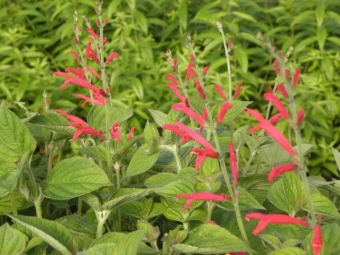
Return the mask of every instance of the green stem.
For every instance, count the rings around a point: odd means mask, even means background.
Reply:
[[[42,216],[41,203],[39,197],[37,200],[36,198],[33,202],[35,207],[36,213],[37,218],[42,218]]]
[[[27,171],[31,185],[33,196],[33,201],[35,208],[36,212],[36,216],[39,218],[42,218],[41,204],[39,190],[38,192],[38,187],[36,182],[32,171],[30,167],[28,167]]]
[[[11,200],[11,206],[12,212],[14,216],[18,215],[17,209],[16,205],[14,192],[12,191],[10,196]]]

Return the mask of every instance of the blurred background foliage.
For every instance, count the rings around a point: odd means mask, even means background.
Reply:
[[[186,47],[186,37],[189,33],[195,44],[198,58],[201,64],[210,66],[207,88],[217,83],[226,86],[226,68],[221,37],[215,25],[215,21],[222,21],[227,39],[232,41],[233,83],[244,82],[240,99],[254,101],[252,107],[264,110],[266,106],[261,94],[274,84],[275,75],[271,67],[273,57],[264,48],[261,38],[265,35],[276,48],[286,52],[290,46],[295,47],[287,67],[293,72],[297,67],[302,69],[301,82],[299,86],[298,102],[306,111],[306,120],[303,125],[305,142],[315,144],[309,163],[312,175],[339,176],[331,151],[331,147],[340,148],[340,87],[339,83],[340,51],[340,1],[335,0],[201,0],[115,0],[105,2],[103,16],[110,18],[104,34],[110,39],[106,46],[107,53],[115,51],[121,55],[109,68],[110,82],[115,105],[134,109],[135,114],[129,124],[136,127],[140,131],[150,116],[147,109],[156,109],[167,112],[175,98],[166,86],[165,76],[170,70],[163,53],[169,48],[177,58],[184,73],[189,57]],[[78,12],[80,16],[84,15],[94,23],[96,16],[93,10],[94,4],[92,0],[0,0],[0,98],[6,100],[19,115],[23,113],[22,106],[23,101],[28,110],[33,112],[42,109],[42,93],[46,90],[52,108],[69,108],[81,105],[72,97],[78,88],[70,86],[65,90],[60,91],[61,80],[52,76],[53,71],[62,70],[66,67],[75,67],[76,63],[69,53],[74,48],[72,27],[74,10]],[[81,43],[85,46],[89,36],[84,30]]]

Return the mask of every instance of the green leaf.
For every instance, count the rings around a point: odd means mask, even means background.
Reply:
[[[139,148],[133,156],[127,169],[125,177],[129,177],[137,175],[145,172],[149,170],[155,163],[160,153],[160,151],[154,151],[152,152],[148,144],[144,144]]]
[[[0,106],[0,131],[1,135],[0,138],[0,161],[2,161],[14,163],[19,161],[36,148],[36,144],[34,139],[28,129],[14,113],[7,109],[3,101]]]
[[[106,130],[106,116],[105,107],[103,106],[94,106],[96,107],[92,107],[88,115],[88,124],[95,129],[103,131]],[[133,115],[133,111],[130,109],[121,108],[115,107],[110,107],[109,110],[109,118],[110,128],[114,122],[118,122],[118,124],[122,123],[124,121],[129,118]]]
[[[134,12],[134,16],[136,24],[138,24],[141,29],[144,33],[146,36],[148,32],[148,23],[147,19],[143,13],[137,10]]]
[[[247,210],[254,209],[261,210],[265,210],[265,209],[250,193],[241,187],[239,186],[238,188],[240,196],[239,202],[239,206],[240,210]],[[234,206],[229,202],[221,202],[223,203],[218,203],[218,205],[220,204],[226,208],[227,208],[230,210],[234,210]]]
[[[113,251],[116,244],[110,243],[106,243],[104,244],[92,245],[92,247],[84,252],[83,254],[86,255],[103,255],[112,254]]]
[[[25,227],[41,238],[50,245],[61,253],[67,255],[71,255],[76,253],[78,249],[77,245],[71,235],[69,231],[63,226],[57,222],[39,218],[27,216],[23,216],[17,215],[18,216],[10,215],[6,215],[9,217],[16,223]]]
[[[235,47],[235,56],[239,65],[243,73],[246,73],[248,70],[248,56],[246,52],[241,48],[239,47]]]
[[[137,200],[148,195],[154,191],[151,189],[145,189],[125,188],[120,188],[120,189],[116,191],[112,198],[107,202],[102,205],[102,208],[111,210],[127,203]]]
[[[181,26],[183,29],[184,30],[188,29],[187,28],[187,24],[188,12],[186,4],[185,3],[178,8],[178,12],[179,22]]]
[[[152,176],[145,181],[145,185],[149,188],[155,189],[155,193],[156,193],[162,196],[169,197],[173,197],[178,194],[193,193],[194,193],[194,180],[191,178],[179,175],[177,175],[170,173],[160,173]]]
[[[333,202],[326,197],[320,194],[316,193],[317,194],[312,194],[312,200],[314,207],[314,209],[315,213],[331,217],[338,217],[340,216],[338,211],[336,207]],[[308,210],[308,204],[305,204],[305,205]]]
[[[148,110],[150,113],[152,117],[159,127],[162,127],[166,122],[167,115],[164,113],[158,110],[148,109]]]
[[[340,152],[337,150],[333,148],[332,147],[332,151],[337,165],[339,171],[340,173]]]
[[[224,124],[225,123],[229,123],[230,121],[234,119],[239,115],[244,112],[245,108],[250,104],[253,103],[249,101],[245,101],[233,100],[232,103],[232,108],[228,110],[226,114],[223,119]]]
[[[297,247],[287,247],[280,249],[270,253],[270,255],[302,255],[307,254],[303,250]]]
[[[106,152],[106,148],[104,146],[100,145],[98,146],[92,146],[80,148],[75,149],[77,150],[81,153],[82,153],[86,156],[91,158],[100,160],[105,161],[107,160]]]
[[[261,151],[262,153],[262,158],[268,165],[273,166],[278,164],[282,162],[289,162],[291,157],[290,157],[289,153],[284,150],[279,144],[272,139],[270,139],[273,143],[272,145],[264,147]]]
[[[320,50],[323,50],[326,39],[327,39],[328,33],[325,27],[319,27],[317,30],[317,37]]]
[[[206,254],[219,253],[242,252],[248,252],[252,250],[241,240],[237,237],[233,235],[228,231],[220,226],[208,224],[204,224],[191,231],[188,236],[183,243],[173,245],[172,248],[176,251],[183,253],[193,253]]]
[[[144,235],[145,231],[136,231],[131,233],[126,236],[118,243],[117,244],[114,249],[112,255],[121,255],[123,254],[136,255],[138,250],[139,245]]]
[[[27,201],[19,192],[13,191],[12,193],[8,195],[1,198],[0,199],[0,215],[13,212],[12,211],[11,201],[11,197],[12,195],[15,202],[15,205],[18,211],[19,210],[24,209],[33,206],[33,203]]]
[[[0,162],[0,187],[5,190],[1,193],[4,195],[8,194],[8,193],[13,191],[16,187],[17,185],[18,179],[21,173],[21,169],[20,168],[17,164],[8,162]]]
[[[260,238],[271,246],[275,249],[279,249],[280,245],[281,247],[281,242],[279,238],[277,236],[269,234],[262,234],[261,233]]]
[[[46,182],[46,186],[43,187],[43,194],[47,197],[54,199],[60,200],[64,200],[80,196],[95,190],[101,187],[111,185],[111,184],[105,172],[96,164],[91,160],[86,158],[78,157],[74,157],[72,158],[63,160],[56,164],[47,178]]]
[[[242,19],[243,20],[247,20],[252,22],[257,23],[256,19],[252,16],[246,13],[236,11],[232,11],[234,12],[231,12],[231,14],[236,16]]]
[[[11,226],[7,223],[6,223],[0,227],[0,254],[20,255],[24,253],[28,239],[24,234],[17,230],[10,227]]]
[[[295,215],[300,209],[301,205],[305,203],[305,197],[304,192],[301,181],[295,172],[284,173],[283,178],[273,184],[269,190],[267,197],[271,203],[281,210],[286,212],[290,215]]]
[[[160,141],[160,137],[157,128],[152,124],[147,121],[146,125],[144,129],[144,137],[145,143],[149,145],[150,147],[154,147],[155,145],[157,148]]]
[[[318,27],[322,27],[321,26],[323,22],[325,10],[325,6],[326,7],[324,2],[318,2],[316,6],[316,10],[315,15],[316,15],[316,19]]]

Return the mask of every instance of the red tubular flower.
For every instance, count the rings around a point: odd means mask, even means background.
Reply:
[[[216,89],[223,99],[224,100],[226,100],[226,96],[222,88],[217,84],[213,87]]]
[[[217,122],[218,124],[221,123],[228,109],[229,110],[231,107],[232,109],[232,104],[228,102],[224,102],[223,105],[222,105],[217,118]]]
[[[242,83],[238,83],[234,94],[234,99],[236,99],[237,98],[242,87]]]
[[[265,229],[268,224],[295,224],[307,227],[309,226],[307,222],[304,219],[296,218],[287,215],[281,214],[270,214],[254,213],[250,213],[245,215],[245,219],[248,221],[251,219],[256,219],[260,220],[257,226],[253,232],[254,235],[258,235],[261,231]]]
[[[166,74],[166,78],[172,82],[174,83],[172,84],[178,85],[178,80],[171,74]]]
[[[74,51],[73,50],[70,52],[77,61],[78,62],[80,63],[80,59],[78,54]]]
[[[186,210],[189,208],[189,207],[195,200],[210,201],[220,202],[225,201],[231,201],[231,197],[227,195],[222,193],[218,195],[218,194],[202,192],[201,193],[189,194],[179,194],[174,197],[177,199],[187,199],[187,201],[183,209]]]
[[[301,71],[301,69],[297,69],[294,74],[292,84],[293,82],[293,86],[296,87],[298,84],[299,78]]]
[[[202,73],[204,74],[202,75],[206,75],[209,69],[209,66],[205,66],[203,69]]]
[[[194,148],[190,151],[193,153],[197,153],[196,161],[195,165],[195,169],[199,169],[199,168],[203,162],[206,157],[214,158],[218,158],[219,154],[213,150],[207,148],[203,149],[198,148]]]
[[[99,60],[97,56],[95,51],[91,48],[91,42],[90,42],[86,45],[86,49],[85,54],[86,58],[89,58],[93,60],[94,60],[98,65],[100,61]]]
[[[83,68],[77,67],[76,69],[68,67],[69,68],[65,68],[65,72],[68,72],[73,74],[77,76],[77,77],[81,79],[85,79],[85,74],[83,70],[81,69]]]
[[[195,132],[191,129],[182,123],[177,121],[175,122],[175,126],[176,126],[181,129],[181,130],[185,132],[185,134],[194,140],[199,143],[207,149],[209,149],[212,151],[214,151],[214,149],[212,145],[203,137],[199,134]]]
[[[107,43],[108,39],[107,37],[104,37],[102,43],[102,45],[105,45]]]
[[[267,121],[270,121],[268,122],[272,124],[272,125],[280,121],[281,113],[278,113],[274,115]]]
[[[100,95],[94,95],[93,102],[96,105],[105,105],[105,101],[104,97],[103,97]],[[92,103],[92,102],[91,98],[81,94],[75,94],[75,97],[78,98],[83,99],[84,101],[82,105],[83,108],[87,103]]]
[[[281,116],[285,118],[285,119],[289,119],[289,114],[285,107],[284,106],[277,97],[273,94],[269,92],[266,92],[263,97],[265,99],[273,104],[281,114]]]
[[[66,112],[59,109],[56,109],[55,112],[56,112],[63,115],[68,120],[74,122],[72,123],[76,123],[80,125],[88,125],[86,124],[88,123],[83,120],[73,115],[66,113]]]
[[[305,112],[304,109],[300,109],[297,115],[297,124],[300,125],[304,117]]]
[[[200,96],[204,101],[205,99],[205,94],[203,90],[203,88],[200,83],[196,80],[194,80],[194,82],[196,86],[197,91],[199,92]]]
[[[320,227],[319,223],[317,223],[314,228],[313,231],[312,243],[312,247],[314,255],[319,255],[321,252],[323,243],[321,227]]]
[[[287,79],[290,75],[290,71],[289,70],[285,70],[285,76]]]
[[[173,104],[171,108],[171,109],[183,112],[183,113],[192,118],[198,123],[201,125],[204,125],[204,119],[198,114],[194,111],[188,107],[184,105],[180,104]]]
[[[288,96],[287,92],[285,88],[284,84],[278,84],[277,89],[277,91],[281,92],[284,98],[287,98]]]
[[[96,136],[100,136],[102,135],[101,131],[99,131],[87,126],[80,125],[77,123],[70,123],[72,124],[68,125],[76,128],[76,130],[72,138],[72,140],[76,140],[80,135],[84,133],[87,134]]]
[[[87,70],[91,73],[96,77],[99,79],[101,79],[101,76],[93,69],[89,66],[86,66],[86,70]]]
[[[194,79],[196,77],[196,73],[194,69],[193,70],[193,65],[194,65],[191,61],[188,65],[185,79],[186,79],[187,82],[190,78],[191,77]]]
[[[106,60],[105,63],[107,65],[114,59],[119,57],[119,54],[115,52],[114,52],[110,54]]]
[[[129,130],[129,133],[127,139],[130,140],[134,137],[134,135],[135,127],[131,127]]]
[[[171,131],[176,134],[181,138],[183,143],[187,142],[189,140],[189,136],[188,136],[181,130],[176,126],[169,124],[165,124],[161,127],[165,130],[167,130]]]
[[[297,166],[294,164],[284,164],[272,168],[268,176],[268,181],[271,182],[278,176],[286,172],[289,172],[297,169]]]
[[[277,75],[280,74],[280,68],[278,66],[278,60],[276,59],[274,59],[272,66],[273,69]]]
[[[99,35],[95,33],[95,31],[91,28],[87,28],[87,30],[92,36],[95,40],[99,38]]]
[[[230,162],[232,175],[233,177],[234,184],[237,185],[238,183],[238,172],[236,156],[235,155],[234,145],[231,141],[231,143],[229,143]]]
[[[229,51],[230,51],[233,45],[233,43],[230,39],[230,42],[229,40],[227,46]]]
[[[119,128],[118,122],[114,122],[111,129],[110,130],[111,137],[118,142],[122,141],[121,140]]]
[[[286,138],[283,135],[277,128],[265,120],[262,115],[258,112],[254,110],[248,108],[246,112],[246,113],[251,115],[257,119],[260,123],[261,124],[261,128],[266,131],[266,133],[270,136],[284,149],[290,154],[295,156],[295,152],[293,148]]]
[[[179,100],[185,104],[186,104],[186,100],[181,94],[176,85],[170,82],[168,82],[167,85],[174,93]]]

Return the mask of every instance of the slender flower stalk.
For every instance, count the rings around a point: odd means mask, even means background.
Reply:
[[[208,201],[222,202],[223,201],[231,201],[231,200],[230,196],[227,195],[222,193],[218,195],[219,194],[200,192],[202,193],[188,194],[179,194],[174,197],[177,199],[187,199],[187,201],[183,209],[186,210],[190,207],[190,206],[195,200]]]
[[[284,173],[296,170],[297,168],[298,167],[294,164],[284,164],[272,168],[268,176],[268,181],[271,182],[278,176]]]
[[[259,221],[258,225],[257,226],[253,232],[254,235],[257,235],[263,230],[270,224],[293,224],[300,225],[306,227],[310,226],[309,225],[304,219],[292,217],[287,215],[281,214],[270,214],[254,213],[250,213],[245,215],[245,219],[249,221],[251,219],[258,219]]]

